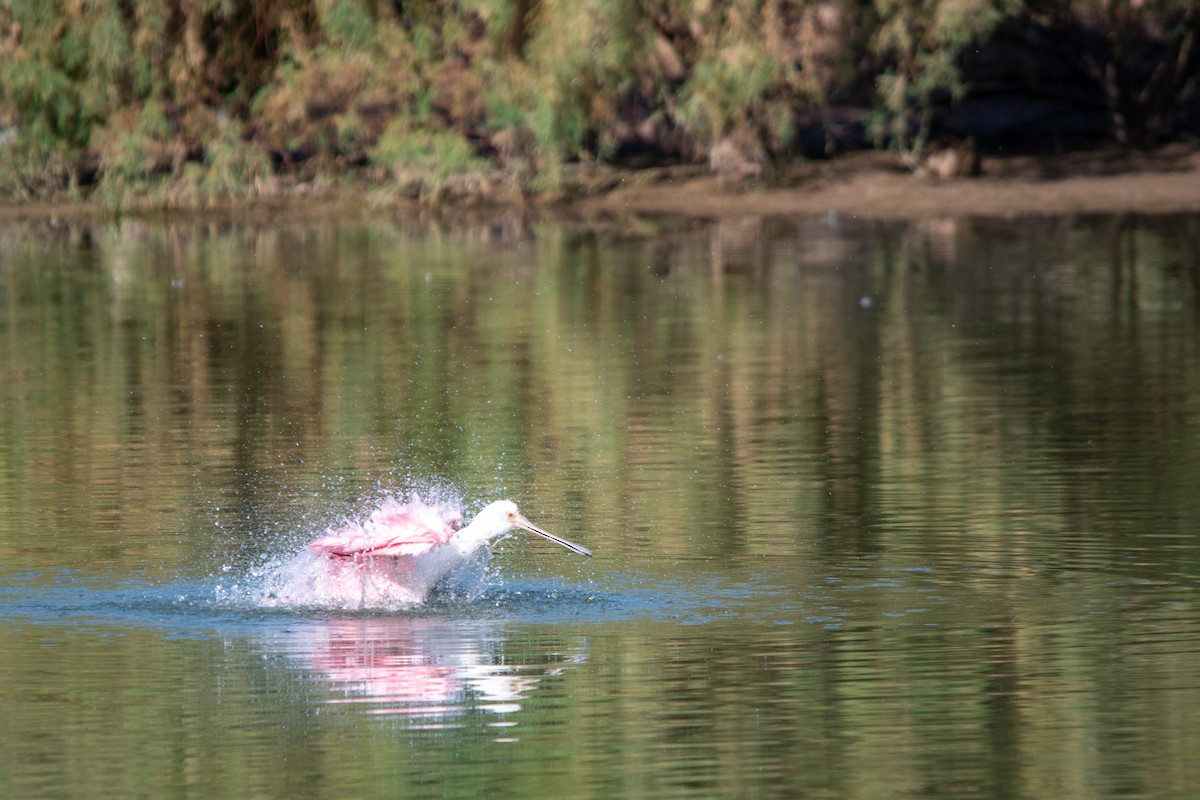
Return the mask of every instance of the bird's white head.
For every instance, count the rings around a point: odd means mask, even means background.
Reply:
[[[509,532],[514,529],[522,529],[546,538],[576,553],[590,558],[592,554],[588,549],[550,533],[536,526],[521,514],[516,504],[508,500],[499,500],[488,505],[473,519],[469,526],[458,533],[458,537],[467,541],[473,540],[481,543]]]

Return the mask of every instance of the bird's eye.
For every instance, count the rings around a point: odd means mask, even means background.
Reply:
[[[515,519],[516,515],[514,512],[508,512],[507,516],[509,520]]]

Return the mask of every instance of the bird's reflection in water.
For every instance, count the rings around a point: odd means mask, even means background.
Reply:
[[[521,634],[519,647],[510,643],[501,625],[488,621],[406,617],[313,619],[287,632],[281,646],[329,688],[328,703],[368,703],[371,713],[402,716],[443,726],[451,719],[476,709],[504,715],[519,711],[523,700],[542,683],[587,660],[586,637],[569,645],[559,637],[539,642]]]

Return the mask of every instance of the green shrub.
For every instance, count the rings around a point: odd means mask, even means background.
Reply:
[[[478,157],[469,143],[460,135],[452,131],[411,128],[404,120],[396,119],[388,127],[370,153],[372,163],[384,168],[395,178],[402,181],[416,181],[435,189],[452,176],[491,170],[492,164]]]
[[[903,153],[919,157],[930,135],[936,115],[964,95],[968,87],[963,82],[959,62],[962,53],[967,47],[983,43],[1007,12],[1015,9],[1020,0],[873,0],[874,18],[868,45],[876,60],[878,110],[874,125],[877,141],[889,142]]]

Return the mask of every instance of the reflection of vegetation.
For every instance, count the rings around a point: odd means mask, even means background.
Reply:
[[[495,494],[505,479],[493,469],[516,470],[547,507],[575,509],[575,521],[637,519],[636,536],[612,540],[612,548],[653,546],[681,554],[696,546],[692,526],[705,531],[713,554],[771,551],[798,519],[824,519],[855,551],[879,548],[875,530],[856,524],[865,515],[890,525],[945,523],[965,525],[981,550],[1012,547],[1014,531],[1088,529],[1088,516],[1118,495],[1133,510],[1120,461],[1136,448],[1140,459],[1168,465],[1191,451],[1195,374],[1174,367],[1200,267],[1186,261],[1188,224],[1051,231],[1036,241],[1062,243],[1062,254],[1025,250],[982,224],[930,224],[912,230],[901,249],[891,240],[835,238],[815,224],[797,241],[755,221],[719,224],[705,237],[679,233],[649,244],[545,231],[512,249],[433,236],[411,240],[389,226],[235,228],[67,227],[52,236],[62,278],[45,279],[42,234],[5,237],[12,312],[5,374],[23,377],[5,386],[9,450],[30,486],[80,486],[80,512],[62,524],[86,527],[95,502],[124,515],[191,507],[187,492],[257,518],[265,501],[255,483],[280,464],[299,473],[288,480],[299,502],[350,502],[374,480],[392,482],[397,463],[456,479],[467,496]],[[64,455],[42,439],[62,435],[89,453],[121,450],[133,435],[139,455],[103,465]],[[1001,269],[958,271],[951,265],[976,242]],[[1088,481],[1076,481],[1078,438],[1092,442]],[[156,478],[186,467],[203,477],[199,484],[163,485]],[[1164,469],[1154,491],[1191,473]],[[1080,498],[1067,515],[1058,500],[1067,487]],[[748,525],[764,537],[745,541],[727,535]],[[698,467],[665,485],[670,470],[691,463]],[[65,267],[82,257],[100,271]],[[1192,501],[1185,491],[1157,508]],[[359,476],[338,488],[329,476]],[[984,354],[992,372],[972,366]]]
[[[668,782],[708,795],[807,794],[833,785],[839,797],[922,793],[930,786],[1027,788],[998,796],[1093,796],[1104,779],[1079,766],[1096,757],[1123,781],[1195,783],[1178,743],[1195,734],[1189,706],[1170,707],[1195,670],[1177,619],[1191,617],[1200,421],[1196,220],[1160,220],[941,222],[835,232],[823,224],[741,220],[634,240],[542,228],[495,241],[492,229],[411,237],[388,225],[35,225],[4,230],[0,480],[4,569],[131,573],[212,571],[213,551],[247,541],[239,568],[268,547],[255,539],[301,512],[322,523],[361,494],[431,474],[452,477],[472,500],[512,492],[538,520],[595,547],[597,573],[645,578],[649,604],[683,593],[712,613],[703,626],[661,622],[502,624],[488,639],[510,665],[586,650],[587,662],[548,679],[512,716],[519,737],[488,770],[462,769],[496,745],[469,723],[413,733],[396,720],[371,725],[354,712],[313,714],[327,686],[233,633],[167,638],[149,630],[18,628],[0,663],[13,707],[47,709],[22,723],[13,771],[58,769],[78,782],[105,770],[112,784],[178,794],[203,781],[267,795],[359,786],[383,796],[438,775],[436,793],[469,796],[498,782],[520,794],[584,785],[606,796],[666,794]],[[278,632],[297,623],[253,620],[245,628]],[[184,607],[180,627],[211,618]],[[550,640],[565,627],[585,642]],[[1164,758],[1184,775],[1161,779]],[[370,771],[346,752],[380,760]],[[586,589],[604,599],[603,577]]]
[[[0,8],[0,190],[9,197],[38,196],[100,184],[109,203],[140,195],[160,204],[196,203],[278,189],[274,183],[352,172],[382,182],[397,176],[420,191],[437,192],[456,176],[499,168],[528,188],[556,186],[565,162],[615,159],[648,150],[667,160],[717,159],[723,143],[737,142],[745,157],[782,160],[796,153],[829,150],[838,135],[831,108],[876,106],[880,135],[905,150],[920,150],[942,112],[964,96],[963,55],[986,63],[992,33],[1033,42],[1055,36],[1078,60],[1063,67],[1084,75],[1081,108],[1107,102],[1114,135],[1132,141],[1160,140],[1194,124],[1187,110],[1197,91],[1196,4],[1193,0],[1152,0],[1143,3],[1023,2],[1016,0],[808,0],[804,2],[519,0],[448,0],[410,5],[360,0],[286,0],[182,3],[142,0],[121,4],[14,1]],[[1011,72],[1020,80],[1036,63]]]

